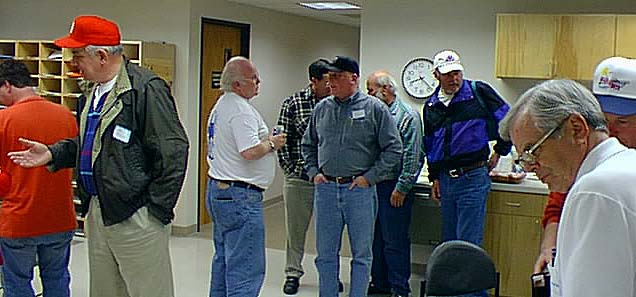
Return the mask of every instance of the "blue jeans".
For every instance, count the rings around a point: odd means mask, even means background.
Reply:
[[[225,187],[226,184],[220,184],[213,180],[209,180],[206,201],[206,205],[213,220],[213,236],[215,251],[211,266],[211,272],[210,297],[255,297],[259,295],[265,274],[265,236],[262,203],[262,192],[236,187]]]
[[[319,276],[319,297],[338,297],[339,261],[343,229],[346,223],[353,257],[351,264],[350,289],[349,297],[366,297],[366,294],[372,262],[372,244],[374,225],[377,209],[377,196],[375,186],[366,188],[356,187],[349,191],[348,187],[352,184],[339,184],[331,182],[316,185],[315,190],[316,245],[318,254],[315,261]]]
[[[373,245],[373,261],[371,273],[372,284],[376,287],[388,291],[393,291],[398,294],[403,295],[408,295],[411,291],[409,285],[411,258],[410,259],[411,244],[409,232],[411,221],[412,208],[414,199],[413,194],[407,194],[404,203],[401,207],[393,207],[390,203],[391,195],[396,186],[397,180],[386,181],[376,184],[378,199],[378,210]]]
[[[464,240],[475,244],[481,246],[483,238],[487,197],[491,187],[491,180],[488,174],[488,168],[485,166],[467,172],[463,175],[456,178],[449,176],[447,172],[443,172],[440,176],[441,205],[442,221],[442,241],[457,240]],[[483,291],[472,295],[463,295],[466,296],[487,296],[487,292]]]
[[[39,236],[20,238],[0,238],[0,247],[4,260],[2,270],[4,277],[4,297],[30,297],[35,295],[31,283],[33,279],[33,269],[36,264],[36,257],[40,272],[40,277],[42,281],[44,297],[65,297],[70,296],[69,286],[70,282],[70,274],[68,268],[70,257],[70,243],[73,237],[74,231],[69,231]]]

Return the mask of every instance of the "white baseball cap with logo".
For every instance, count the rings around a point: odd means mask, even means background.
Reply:
[[[612,57],[604,60],[597,65],[592,83],[592,90],[599,102],[604,113],[605,112],[620,115],[631,115],[636,114],[636,59],[629,59],[621,57]]]
[[[452,71],[463,71],[464,69],[461,63],[459,55],[455,51],[451,50],[443,50],[435,55],[433,60],[434,62],[434,69],[436,69],[442,74],[448,73]]]

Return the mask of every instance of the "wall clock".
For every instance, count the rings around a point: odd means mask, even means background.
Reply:
[[[407,94],[418,99],[424,99],[430,97],[436,89],[439,83],[433,73],[433,61],[427,58],[419,57],[411,60],[404,66],[401,77],[402,85]]]

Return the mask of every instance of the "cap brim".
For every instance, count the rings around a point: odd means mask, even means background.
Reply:
[[[632,99],[620,97],[609,95],[595,95],[599,102],[601,106],[603,112],[605,112],[623,116],[636,114],[636,99]]]
[[[54,43],[57,46],[63,48],[82,48],[87,46],[88,44],[81,42],[78,41],[74,39],[69,35],[55,40]]]
[[[445,74],[454,71],[464,71],[463,65],[455,63],[453,64],[451,64],[443,66],[438,67],[438,71],[443,74]]]
[[[329,65],[325,67],[327,68],[327,70],[331,72],[340,72],[345,71],[339,68],[334,66]]]

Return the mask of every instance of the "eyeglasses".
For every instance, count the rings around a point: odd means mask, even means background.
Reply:
[[[550,130],[533,145],[523,151],[515,161],[515,163],[525,168],[525,167],[530,166],[536,164],[536,157],[534,154],[537,149],[549,138],[564,124],[567,119],[566,118],[558,125]]]

